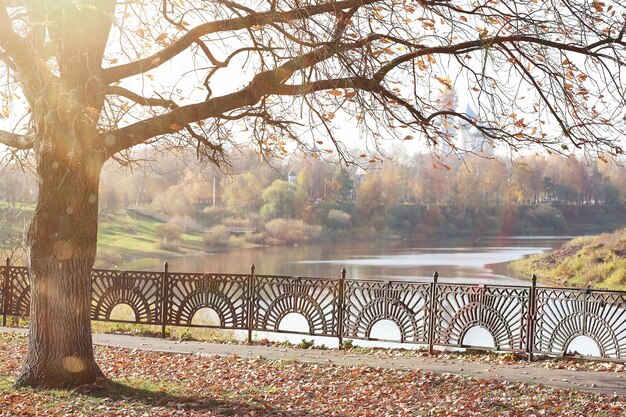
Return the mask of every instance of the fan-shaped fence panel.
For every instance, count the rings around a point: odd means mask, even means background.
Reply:
[[[30,279],[27,267],[9,267],[8,279],[6,286],[6,294],[3,301],[6,303],[5,312],[6,316],[23,317],[28,317],[30,313]]]
[[[163,273],[155,272],[122,271],[112,270],[98,270],[92,270],[92,292],[91,315],[92,320],[133,322],[143,324],[162,324],[162,303]],[[111,318],[111,313],[115,307],[122,304],[126,304],[133,310],[135,317],[129,317],[123,320]]]
[[[428,340],[429,306],[431,284],[424,283],[420,284],[416,283],[348,280],[345,284],[344,337],[348,338],[370,340],[378,340],[372,337],[372,329],[376,323],[386,320],[393,321],[400,331],[400,342],[426,344]]]
[[[436,288],[436,296],[434,312],[433,344],[445,346],[464,347],[464,338],[469,329],[479,326],[487,330],[493,338],[494,349],[500,351],[524,351],[527,346],[528,312],[529,288],[521,287],[506,287],[439,284]]]
[[[566,353],[571,342],[579,336],[586,336],[595,342],[600,351],[600,357],[615,359],[626,359],[626,293],[621,292],[565,289],[537,288],[536,293],[536,310],[534,324],[535,328],[534,351],[540,353],[562,355]]]
[[[339,281],[332,279],[259,275],[254,278],[252,321],[254,330],[295,333],[303,333],[320,336],[339,336]],[[307,320],[309,327],[308,332],[284,331],[279,329],[281,320],[290,313],[299,313]]]
[[[228,329],[246,329],[248,313],[248,295],[249,275],[217,274],[204,274],[170,273],[168,277],[167,293],[168,297],[168,308],[166,314],[166,324],[178,326],[199,327],[214,327]],[[219,318],[219,325],[197,325],[193,324],[194,314],[203,309],[212,309]]]

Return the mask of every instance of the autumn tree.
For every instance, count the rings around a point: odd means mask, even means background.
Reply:
[[[378,229],[382,228],[385,223],[387,216],[388,209],[401,202],[401,185],[399,180],[397,163],[386,163],[379,169],[374,169],[367,171],[358,188],[356,206],[358,212],[361,218],[369,225]]]
[[[295,184],[283,180],[277,179],[268,187],[262,193],[262,199],[264,203],[260,210],[260,214],[266,219],[287,218],[296,218],[298,214],[303,208],[307,198],[306,193]]]
[[[452,179],[455,173],[446,169],[442,166],[438,164],[428,155],[416,155],[413,161],[413,171],[416,176],[415,181],[415,191],[416,199],[424,204],[443,204],[451,202],[454,193],[450,190],[454,185]]]
[[[224,199],[229,209],[238,214],[243,215],[251,213],[256,213],[261,207],[263,203],[261,196],[261,192],[267,185],[263,178],[250,172],[247,172],[230,179],[226,184],[224,191]]]
[[[343,202],[350,201],[354,195],[354,182],[353,177],[349,171],[342,167],[336,174],[333,182],[335,190],[334,191],[336,201]]]
[[[264,158],[285,156],[291,143],[313,155],[336,151],[344,160],[352,160],[335,128],[354,124],[375,150],[381,138],[414,139],[432,145],[450,138],[444,126],[471,124],[489,141],[506,143],[516,150],[530,143],[558,153],[577,147],[606,159],[622,152],[624,124],[624,7],[618,3],[580,0],[481,0],[470,2],[442,0],[238,1],[228,0],[133,1],[97,0],[0,0],[0,58],[3,84],[3,128],[0,141],[6,145],[11,158],[32,154],[39,184],[38,204],[28,235],[32,300],[28,354],[17,384],[66,387],[89,382],[102,375],[94,360],[90,332],[90,272],[96,253],[99,178],[103,164],[110,159],[127,164],[133,147],[147,145],[165,150],[192,146],[198,155],[223,165],[243,139],[253,143]],[[466,91],[476,110],[476,117],[437,105],[440,84]]]

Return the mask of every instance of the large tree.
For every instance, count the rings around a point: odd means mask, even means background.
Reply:
[[[104,163],[112,158],[126,164],[133,155],[130,148],[149,145],[168,150],[189,145],[217,164],[227,159],[232,146],[246,140],[255,144],[263,157],[284,156],[292,142],[311,154],[335,151],[350,160],[340,135],[361,133],[371,147],[392,136],[439,147],[457,126],[470,124],[492,143],[504,142],[515,149],[528,144],[561,153],[576,147],[605,159],[623,152],[625,11],[619,1],[557,0],[252,0],[239,3],[231,0],[0,0],[0,70],[6,87],[1,98],[4,130],[0,135],[12,159],[32,155],[39,183],[38,203],[28,236],[32,301],[28,355],[17,384],[63,387],[89,382],[102,375],[93,357],[90,324],[90,273],[96,253],[99,176]],[[472,103],[473,112],[459,111],[440,99],[451,88]],[[351,123],[356,127],[350,134],[344,128]]]

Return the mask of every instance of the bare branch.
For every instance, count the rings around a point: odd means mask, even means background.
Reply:
[[[163,107],[167,109],[173,109],[179,106],[172,100],[165,99],[161,98],[150,98],[144,97],[125,88],[118,86],[108,86],[106,92],[107,95],[116,95],[124,97],[136,103],[144,106],[157,107]]]
[[[381,68],[377,73],[375,79],[382,79],[392,70],[401,64],[412,60],[421,56],[437,54],[456,54],[465,53],[485,48],[509,44],[533,44],[556,49],[562,51],[568,51],[590,56],[598,56],[596,50],[603,46],[615,44],[626,46],[626,43],[621,36],[614,38],[609,37],[590,45],[586,46],[557,42],[531,36],[494,36],[472,41],[463,42],[456,44],[427,47],[423,46],[417,46],[419,49],[413,52],[404,54],[390,61]]]
[[[214,33],[229,31],[233,31],[271,24],[284,23],[296,20],[309,19],[313,16],[328,13],[337,13],[344,10],[375,3],[383,0],[346,0],[337,2],[333,1],[316,5],[296,8],[292,10],[281,12],[263,12],[236,18],[209,22],[195,27],[187,32],[180,38],[152,56],[129,63],[116,66],[103,70],[103,80],[107,85],[128,77],[146,72],[159,66],[186,50],[193,44],[198,42],[199,38]]]
[[[33,146],[33,140],[32,136],[23,135],[4,131],[0,131],[0,143],[11,148],[22,150],[31,149]]]
[[[209,100],[204,103],[185,106],[163,115],[139,122],[121,129],[115,134],[116,138],[115,146],[108,150],[112,153],[133,146],[155,136],[178,131],[184,125],[220,115],[237,108],[252,105],[267,95],[301,95],[332,88],[355,88],[378,93],[378,95],[397,102],[414,116],[417,122],[427,126],[428,120],[416,108],[384,88],[380,84],[390,71],[406,62],[411,61],[419,57],[435,54],[456,54],[465,53],[489,47],[523,43],[540,45],[587,55],[594,53],[594,49],[613,43],[623,44],[622,39],[609,37],[588,46],[581,46],[550,41],[530,36],[497,36],[454,44],[429,47],[402,42],[413,50],[386,63],[369,79],[357,76],[348,78],[323,80],[296,85],[283,85],[296,72],[313,66],[343,52],[361,48],[377,40],[390,38],[383,35],[372,35],[355,42],[343,44],[330,44],[294,58],[274,69],[258,74],[247,87],[237,92]]]
[[[339,52],[360,47],[382,37],[375,35],[350,44],[336,45],[329,45],[292,59],[277,68],[257,74],[251,82],[244,88],[236,92],[207,100],[203,103],[189,105],[178,108],[166,114],[144,120],[110,133],[106,142],[112,144],[107,148],[110,155],[138,144],[158,135],[177,132],[185,125],[221,115],[235,109],[255,104],[264,96],[272,94],[279,94],[281,87],[286,91],[296,92],[297,86],[280,86],[285,82],[297,71],[310,67],[331,57]],[[312,92],[333,85],[332,80],[309,84],[307,88]],[[358,77],[346,82],[360,82],[365,89],[365,83]]]

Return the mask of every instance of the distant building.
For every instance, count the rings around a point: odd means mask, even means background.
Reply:
[[[297,174],[292,171],[290,171],[287,176],[287,180],[290,184],[291,183],[295,184],[297,180]]]
[[[481,154],[488,157],[493,157],[495,149],[491,141],[486,138],[477,127],[463,120],[459,127],[458,133],[459,139],[458,149],[462,152],[471,152]],[[477,115],[470,105],[468,104],[463,112],[472,119],[477,120]]]
[[[446,156],[456,152],[461,154],[466,153],[474,153],[489,157],[494,157],[495,149],[490,140],[483,135],[477,127],[467,121],[453,117],[443,119],[441,126],[445,132],[448,140],[437,144],[437,147],[442,155]],[[442,93],[439,103],[440,109],[454,111],[466,115],[473,120],[478,120],[478,115],[469,103],[464,109],[460,110],[456,93],[452,88]]]

